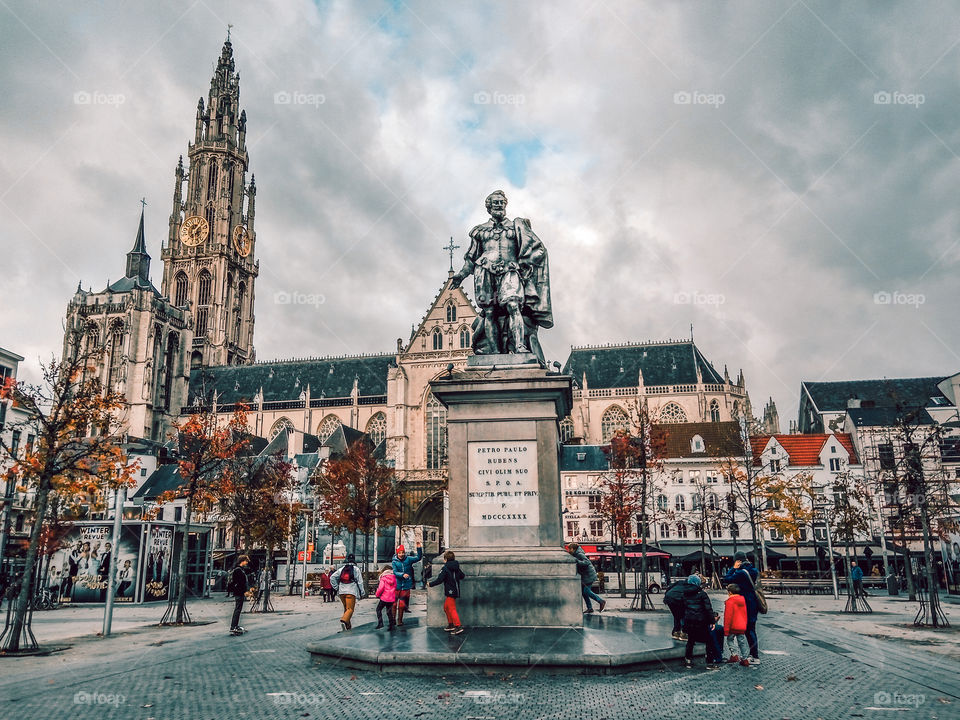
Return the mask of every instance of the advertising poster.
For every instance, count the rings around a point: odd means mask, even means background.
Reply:
[[[144,554],[143,592],[142,597],[143,602],[166,599],[169,593],[173,543],[173,528],[165,527],[151,526]]]
[[[112,545],[112,524],[76,526],[65,538],[63,546],[51,556],[47,583],[52,592],[58,591],[62,603],[94,603],[105,602],[109,576],[109,569],[114,549]],[[114,602],[134,602],[139,548],[137,528],[123,527],[117,552],[118,559],[117,582]]]

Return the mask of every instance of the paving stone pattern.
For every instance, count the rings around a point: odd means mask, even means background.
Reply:
[[[454,718],[458,720],[535,719],[737,718],[802,720],[819,718],[886,717],[950,720],[960,718],[960,678],[952,661],[932,663],[954,674],[935,678],[910,676],[910,653],[893,646],[881,652],[874,643],[857,650],[856,638],[845,637],[841,621],[810,623],[773,612],[766,619],[777,628],[761,626],[761,646],[767,651],[758,667],[727,666],[708,672],[700,658],[693,670],[674,663],[630,674],[612,676],[496,675],[380,674],[312,664],[303,647],[311,640],[329,633],[336,623],[338,605],[318,605],[308,611],[265,616],[245,615],[246,636],[229,637],[225,621],[193,628],[146,629],[102,640],[82,640],[65,652],[38,658],[0,658],[0,719],[67,718],[186,720],[253,718],[371,718]],[[365,601],[355,617],[355,624],[372,620],[374,603]],[[229,605],[221,602],[224,620],[229,616]]]

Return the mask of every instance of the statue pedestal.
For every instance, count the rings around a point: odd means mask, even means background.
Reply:
[[[563,550],[559,456],[558,419],[569,414],[572,402],[570,377],[547,373],[525,355],[476,356],[464,371],[430,383],[434,394],[448,409],[450,544],[465,574],[457,606],[463,625],[470,627],[572,627],[582,625],[580,583],[573,558]],[[427,621],[429,626],[445,626],[442,585],[429,590]]]

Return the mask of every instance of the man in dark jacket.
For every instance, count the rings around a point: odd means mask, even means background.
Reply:
[[[586,605],[586,613],[593,613],[591,599],[599,604],[599,612],[603,611],[606,605],[606,601],[592,590],[592,585],[600,579],[593,564],[578,543],[569,543],[565,549],[576,560],[577,571],[581,581],[582,595]]]
[[[701,642],[706,645],[706,660],[708,669],[716,669],[720,662],[720,651],[715,645],[713,630],[716,622],[716,618],[709,598],[701,586],[702,580],[698,575],[690,575],[683,589],[683,605],[684,609],[683,624],[687,637],[685,657],[685,663],[686,667],[692,667],[693,651],[696,643]]]
[[[686,579],[676,581],[668,587],[664,595],[663,602],[672,612],[674,624],[673,626],[672,637],[677,640],[684,641],[688,638],[683,632],[683,617],[684,613],[683,596],[684,588],[687,584]]]
[[[230,635],[241,635],[246,631],[239,624],[240,616],[245,598],[245,594],[249,587],[248,577],[245,569],[249,562],[249,558],[245,555],[241,555],[238,559],[237,563],[232,572],[231,579],[228,585],[228,591],[232,593],[235,597],[235,606],[231,622]]]
[[[737,552],[734,556],[734,566],[723,578],[723,585],[736,584],[745,600],[747,609],[747,629],[745,634],[748,642],[750,653],[750,664],[755,665],[760,663],[756,627],[759,610],[759,605],[755,590],[755,584],[758,578],[758,572],[748,560],[745,553]]]
[[[448,626],[444,629],[452,634],[461,634],[463,630],[456,608],[456,599],[460,594],[460,582],[465,576],[458,563],[455,559],[454,551],[447,550],[443,555],[445,563],[437,577],[429,582],[429,586],[436,586],[442,583],[444,587],[444,611],[448,620]]]

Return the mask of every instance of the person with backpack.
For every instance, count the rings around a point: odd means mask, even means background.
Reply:
[[[227,587],[228,592],[234,596],[235,600],[235,604],[230,629],[230,634],[235,636],[244,634],[245,629],[239,625],[240,618],[246,593],[249,588],[249,582],[245,567],[249,564],[249,557],[245,555],[240,555],[231,575],[231,579]]]
[[[355,564],[355,554],[349,554],[346,558],[345,564],[331,575],[330,582],[340,599],[344,609],[340,622],[343,630],[352,630],[351,619],[355,609],[356,601],[365,597],[362,579],[359,570]]]
[[[397,626],[403,626],[403,613],[409,607],[411,591],[415,585],[415,574],[412,566],[422,560],[423,556],[422,543],[416,542],[417,557],[408,556],[402,544],[397,547],[396,553],[392,560],[392,568],[397,580]]]
[[[444,606],[444,612],[449,622],[445,630],[453,635],[464,633],[456,608],[456,600],[460,594],[460,582],[465,576],[452,550],[447,550],[443,556],[445,563],[437,577],[429,582],[430,587],[443,584],[445,597]]]
[[[723,578],[723,585],[736,584],[745,600],[747,615],[746,639],[748,643],[750,655],[749,660],[750,664],[756,665],[760,663],[756,627],[758,616],[761,610],[756,588],[759,573],[748,560],[745,553],[741,551],[734,554],[734,566]]]
[[[671,611],[673,618],[673,626],[672,637],[679,641],[687,641],[687,636],[683,631],[683,617],[684,613],[683,598],[684,587],[686,584],[686,579],[678,579],[669,586],[664,594],[663,602]]]
[[[718,617],[714,612],[709,598],[701,586],[703,581],[699,575],[694,574],[689,576],[683,589],[683,604],[684,608],[683,625],[687,634],[685,657],[685,666],[689,668],[693,666],[693,651],[696,643],[704,643],[706,647],[706,661],[708,669],[718,669],[722,660],[721,651],[716,645],[714,632]]]

